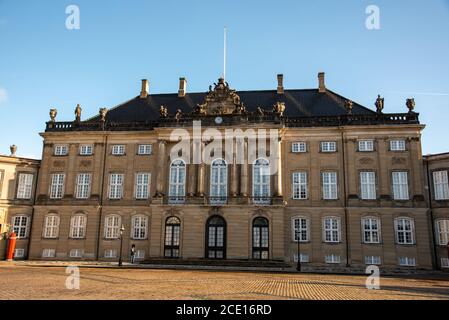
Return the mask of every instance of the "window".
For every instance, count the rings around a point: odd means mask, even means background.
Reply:
[[[57,156],[64,156],[68,154],[68,146],[66,145],[56,145],[54,148],[54,155]]]
[[[88,199],[90,195],[91,175],[90,173],[79,173],[77,177],[76,194],[76,198],[79,199]]]
[[[185,199],[185,188],[186,170],[186,166],[184,160],[178,159],[173,161],[170,167],[169,188],[169,203],[184,203]]]
[[[136,199],[148,199],[149,195],[149,192],[150,178],[151,177],[150,173],[137,173],[136,176],[135,195]]]
[[[253,253],[252,257],[255,259],[265,260],[269,259],[269,223],[267,219],[262,217],[258,217],[253,220]]]
[[[50,198],[53,199],[59,199],[63,197],[64,192],[64,188],[65,174],[59,173],[55,173],[57,174],[52,174],[52,177],[50,191]]]
[[[300,262],[303,263],[308,263],[309,261],[309,255],[307,254],[300,254]],[[298,255],[296,254],[293,255],[293,260],[294,262],[298,262]]]
[[[121,217],[117,215],[110,215],[105,218],[105,234],[104,234],[106,239],[118,239],[120,234],[120,229]]]
[[[405,171],[399,171],[395,172],[392,172],[393,194],[393,198],[396,200],[408,200],[409,198],[408,185],[408,173]]]
[[[32,194],[33,174],[27,173],[19,173],[18,178],[17,199],[31,199]]]
[[[449,268],[449,258],[441,258],[441,267],[444,268]]]
[[[125,146],[123,145],[113,145],[112,148],[112,155],[124,155],[125,153]]]
[[[210,259],[224,259],[226,254],[226,221],[220,216],[216,215],[211,217],[207,220],[206,227],[206,237],[207,241],[206,252],[206,257]]]
[[[134,239],[139,240],[146,239],[147,237],[147,228],[148,218],[142,215],[132,216],[132,222],[131,237]]]
[[[368,265],[381,265],[381,260],[380,256],[365,256],[365,264]]]
[[[322,175],[322,183],[323,195],[323,199],[330,200],[337,199],[337,173],[335,172],[323,172]]]
[[[270,200],[270,174],[269,161],[263,158],[259,158],[254,162],[253,169],[253,199],[255,203],[260,204],[269,204]]]
[[[138,148],[138,155],[151,155],[152,153],[152,145],[139,145]]]
[[[72,258],[82,258],[83,254],[84,254],[84,250],[82,249],[71,249],[69,255]]]
[[[399,265],[402,266],[416,266],[416,260],[415,258],[407,257],[399,257]]]
[[[210,199],[211,203],[217,204],[221,204],[226,203],[227,195],[227,166],[226,162],[222,159],[217,159],[212,162],[211,166],[210,189]]]
[[[367,172],[360,172],[360,181],[361,195],[361,199],[366,200],[371,200],[376,199],[376,185],[375,172],[369,171],[365,171]]]
[[[81,145],[79,150],[79,154],[82,155],[92,155],[93,153],[93,146],[91,145]]]
[[[396,240],[398,244],[414,244],[414,223],[412,219],[410,218],[397,218],[395,221],[396,236]]]
[[[181,224],[180,220],[176,217],[172,216],[172,217],[167,218],[165,228],[165,237],[164,256],[171,258],[178,258],[180,255],[180,228]]]
[[[305,242],[309,241],[309,237],[308,230],[309,222],[307,218],[303,217],[296,217],[292,219],[292,235],[293,241],[298,242],[298,239],[300,239],[300,242]]]
[[[22,238],[26,238],[28,234],[28,216],[21,215],[12,217],[12,222],[13,230],[16,235],[19,239]]]
[[[294,172],[293,175],[293,184],[292,188],[293,192],[293,199],[307,199],[308,195],[307,180],[307,173],[305,172]]]
[[[324,242],[331,243],[335,243],[340,242],[340,220],[339,218],[331,217],[327,217],[323,219],[323,234]]]
[[[448,175],[448,171],[435,171],[434,173],[433,171],[434,192],[435,196],[435,200],[448,200],[449,198],[449,190]]]
[[[330,264],[336,264],[340,263],[341,259],[342,258],[338,255],[332,254],[325,256],[325,263]]]
[[[145,250],[137,250],[136,249],[134,258],[137,260],[141,260],[145,258]]]
[[[393,151],[405,151],[405,140],[391,140],[390,143],[390,150]]]
[[[44,258],[51,258],[55,257],[55,249],[43,249],[42,256]]]
[[[78,215],[74,215],[71,219],[70,234],[70,238],[78,239],[83,238],[85,237],[86,227],[87,217],[83,214],[76,214]]]
[[[449,220],[439,220],[436,222],[437,226],[438,240],[439,245],[441,245],[446,246],[444,245],[449,245]]]
[[[20,248],[21,249],[15,249],[14,252],[14,258],[23,258],[24,256],[24,249]]]
[[[336,152],[336,143],[334,140],[333,142],[325,141],[326,142],[321,142],[321,152]]]
[[[362,224],[363,242],[368,244],[375,243],[380,243],[380,219],[376,218],[367,217],[362,219]]]
[[[58,216],[54,214],[50,215],[45,216],[43,235],[44,238],[57,238],[59,233],[59,221],[60,221]]]
[[[109,196],[109,199],[121,199],[123,194],[123,188],[122,190],[124,174],[110,174]]]
[[[115,249],[108,249],[104,251],[104,258],[116,258],[117,256],[117,250]]]
[[[303,153],[307,151],[306,144],[306,142],[293,142],[292,145],[292,152],[295,153]]]
[[[374,141],[372,140],[359,140],[358,143],[358,150],[361,152],[365,152],[374,151]]]

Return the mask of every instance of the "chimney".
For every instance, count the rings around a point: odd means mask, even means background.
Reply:
[[[146,79],[142,79],[142,85],[140,94],[140,98],[143,99],[147,98],[147,97],[149,94],[149,81]]]
[[[187,81],[184,77],[180,77],[182,78],[179,78],[179,84],[178,97],[185,97],[186,91]]]
[[[284,93],[283,80],[283,74],[278,74],[277,77],[278,84],[277,89],[277,94],[282,94]]]
[[[320,72],[318,73],[319,85],[319,92],[322,93],[326,92],[325,81],[325,74],[324,72]]]

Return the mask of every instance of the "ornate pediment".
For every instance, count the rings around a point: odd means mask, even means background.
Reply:
[[[205,98],[204,102],[201,104],[197,104],[197,105],[194,111],[195,114],[210,115],[237,114],[245,114],[246,110],[238,95],[237,96],[236,91],[229,88],[229,84],[225,82],[223,78],[218,79],[218,83],[214,83],[214,87],[212,90],[212,84],[209,88],[209,91]]]

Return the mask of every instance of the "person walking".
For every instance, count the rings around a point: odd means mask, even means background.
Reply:
[[[134,264],[135,258],[135,244],[132,244],[131,249],[130,256],[131,254],[131,263]]]

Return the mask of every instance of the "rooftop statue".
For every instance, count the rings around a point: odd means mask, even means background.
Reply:
[[[406,100],[406,105],[409,110],[409,114],[410,113],[414,112],[415,105],[415,101],[414,98],[410,98]]]
[[[345,102],[345,106],[347,113],[347,114],[351,115],[352,113],[353,106],[353,102],[350,100],[346,100]]]
[[[382,111],[384,107],[384,98],[380,98],[382,97],[379,95],[378,96],[375,103],[376,108],[377,112],[378,113],[382,113]]]
[[[159,111],[161,119],[162,118],[166,118],[168,115],[168,111],[166,107],[162,105],[161,104]]]
[[[76,122],[80,122],[81,120],[81,115],[82,109],[80,105],[81,104],[77,104],[76,108],[75,109],[75,120]]]

